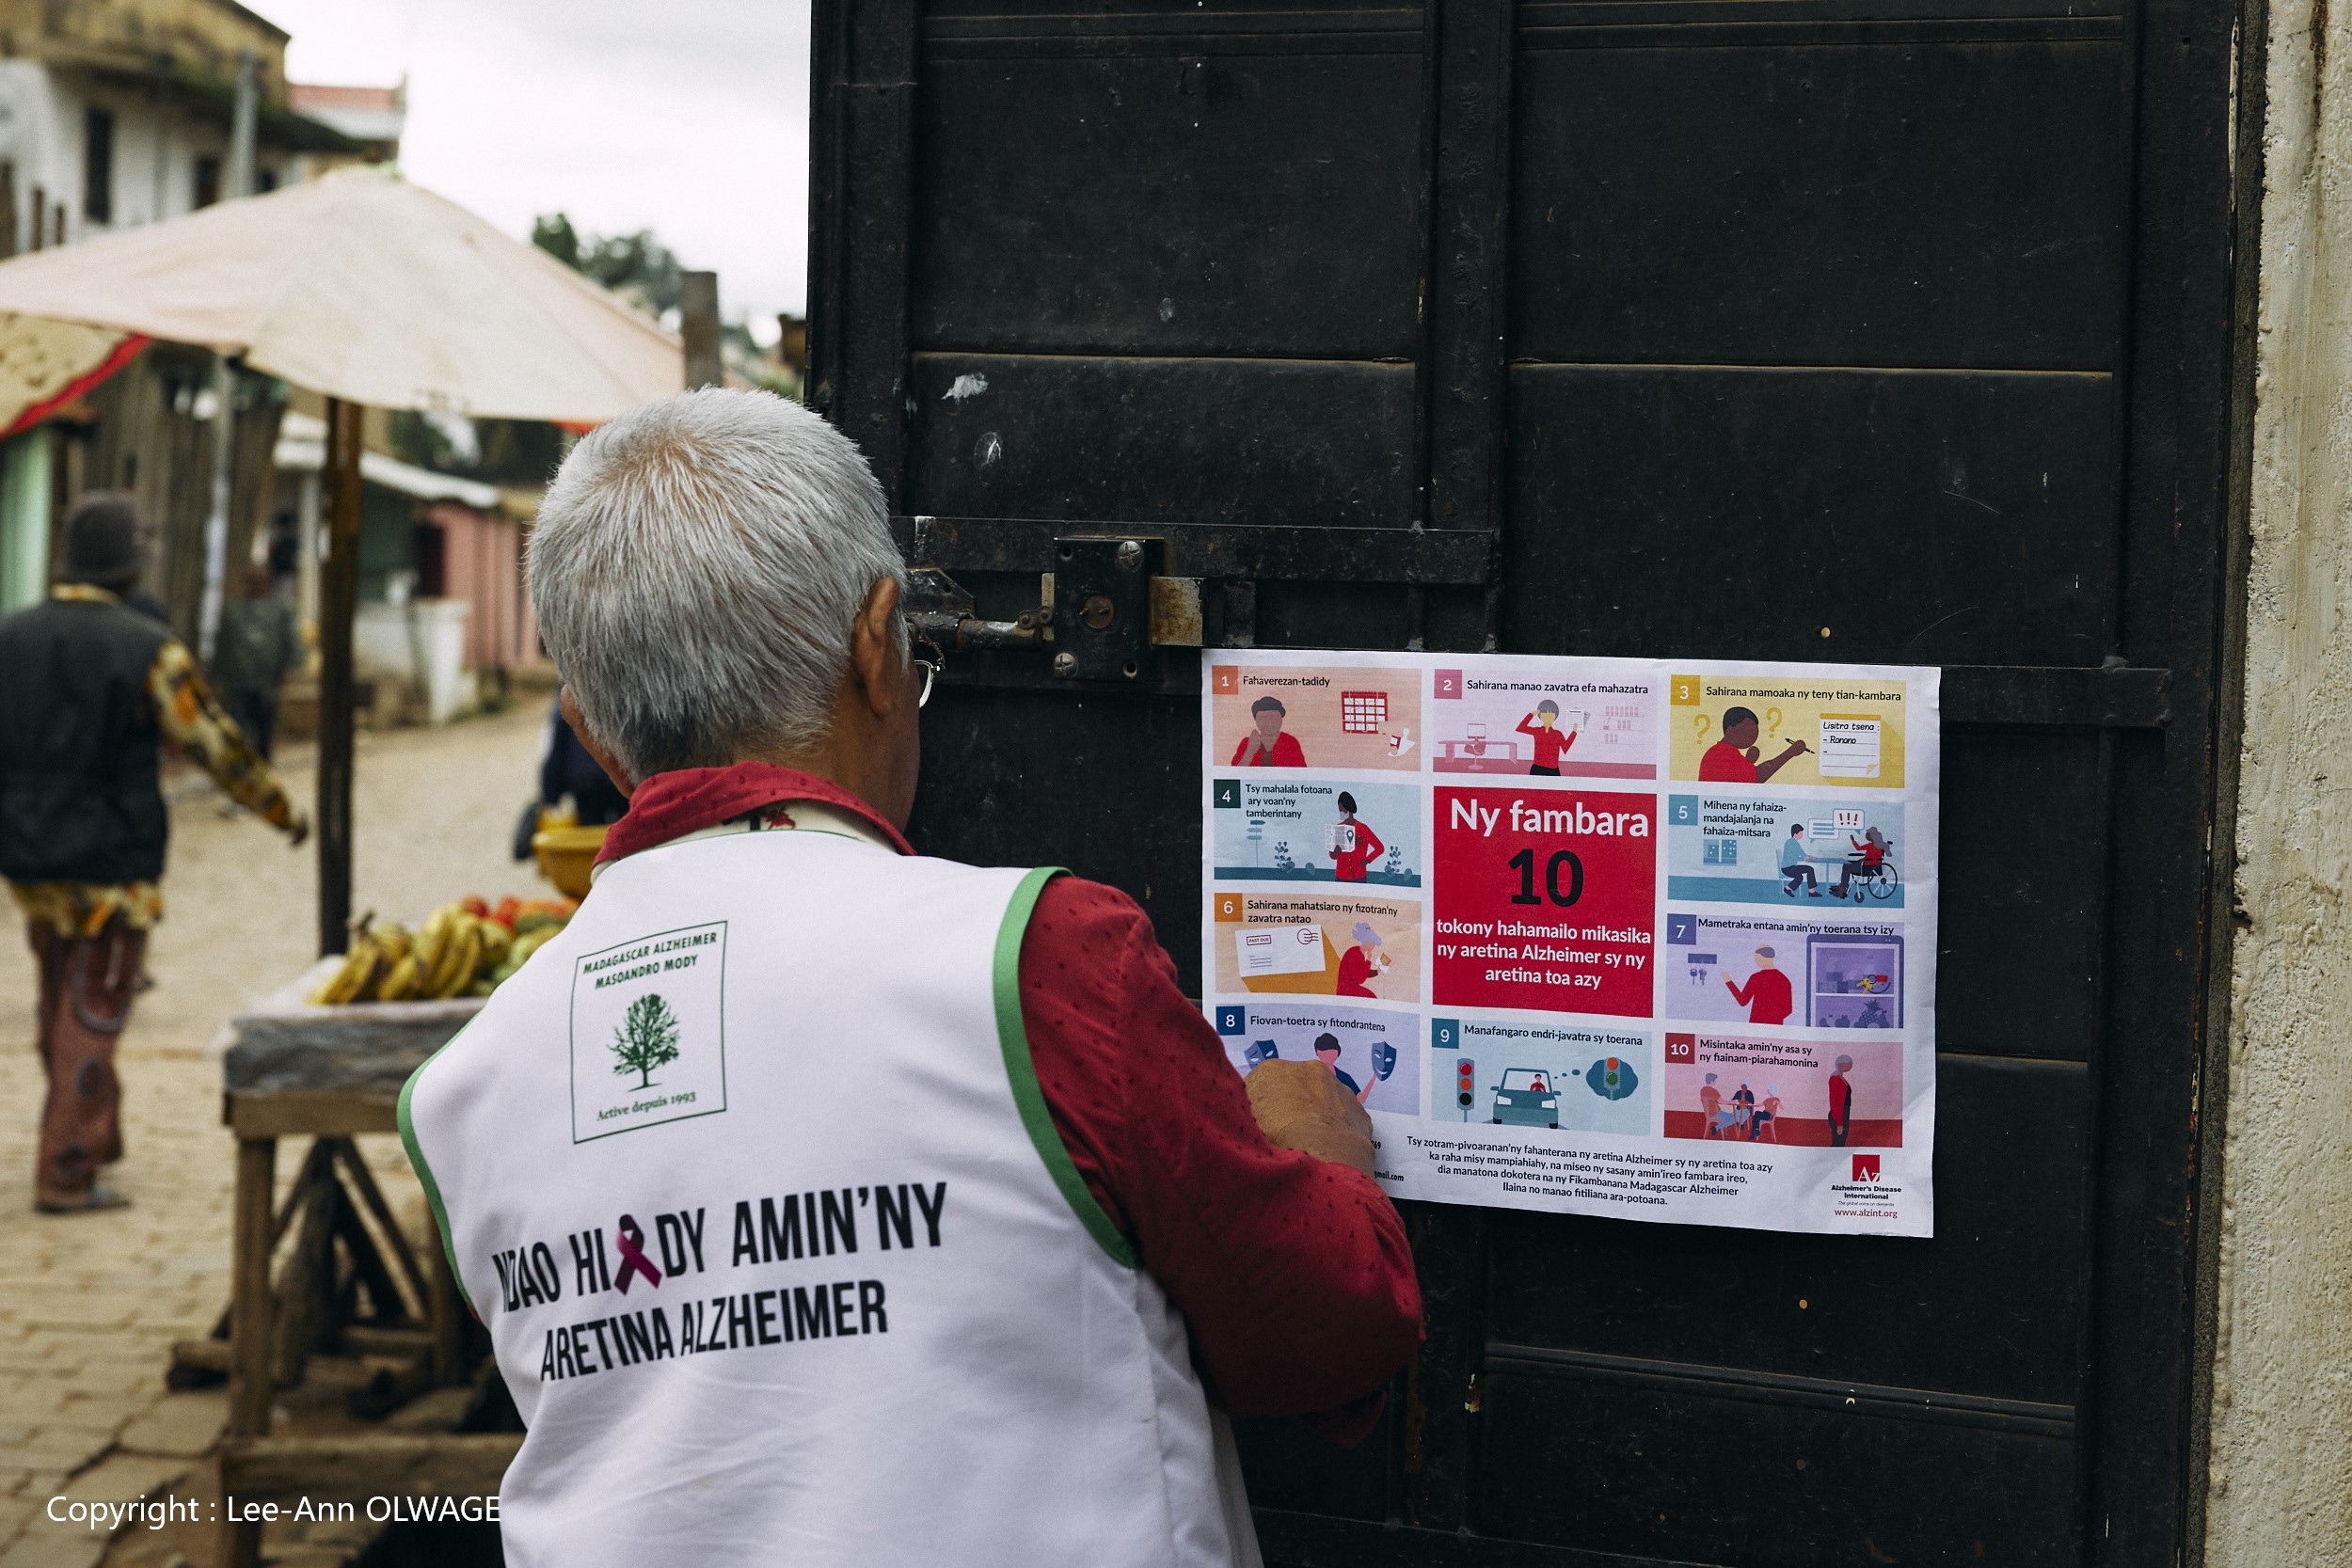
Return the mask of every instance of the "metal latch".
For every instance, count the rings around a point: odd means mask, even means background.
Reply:
[[[1200,647],[1204,641],[1200,578],[1165,577],[1166,541],[1143,533],[1057,536],[1054,546],[1055,570],[1041,575],[1040,605],[1009,621],[983,620],[976,614],[974,596],[943,570],[929,566],[911,569],[904,602],[913,636],[946,649],[1050,651],[1053,675],[1066,680],[1127,683],[1159,676],[1151,650],[1155,646]]]
[[[1041,647],[1054,640],[1053,610],[1049,602],[1007,622],[977,618],[974,596],[946,573],[931,567],[911,568],[901,603],[912,638],[946,650],[1009,649]]]

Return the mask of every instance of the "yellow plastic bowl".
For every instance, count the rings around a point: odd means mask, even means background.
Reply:
[[[604,843],[609,829],[602,826],[565,826],[544,829],[534,834],[532,842],[539,871],[562,893],[576,899],[584,897],[590,891],[592,866]]]

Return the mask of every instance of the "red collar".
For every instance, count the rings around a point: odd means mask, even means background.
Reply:
[[[596,863],[602,864],[669,842],[686,834],[739,818],[765,806],[795,800],[818,801],[850,812],[875,828],[903,854],[915,852],[905,837],[861,799],[834,782],[790,768],[759,763],[741,763],[724,768],[681,769],[659,774],[640,784],[630,796],[628,813],[611,828]]]

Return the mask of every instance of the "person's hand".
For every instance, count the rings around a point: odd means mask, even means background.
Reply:
[[[1244,1080],[1254,1117],[1270,1141],[1279,1147],[1300,1150],[1322,1160],[1347,1164],[1370,1177],[1373,1167],[1372,1123],[1361,1104],[1340,1084],[1335,1073],[1318,1062],[1276,1060],[1264,1061]]]
[[[306,842],[310,832],[310,825],[307,816],[298,810],[293,814],[285,831],[288,836],[289,847],[298,848]]]
[[[1783,754],[1791,757],[1804,753],[1810,750],[1808,744],[1801,738],[1794,738],[1789,743]]]

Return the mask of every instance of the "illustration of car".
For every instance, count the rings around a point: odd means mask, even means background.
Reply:
[[[1503,1124],[1558,1127],[1558,1096],[1552,1075],[1541,1069],[1507,1069],[1493,1095],[1492,1122]]]

